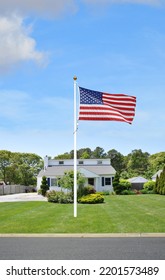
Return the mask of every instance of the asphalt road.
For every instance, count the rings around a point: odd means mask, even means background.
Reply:
[[[0,237],[0,260],[165,260],[165,237],[123,237],[118,238],[114,237],[110,238],[93,238],[61,237],[14,237]]]

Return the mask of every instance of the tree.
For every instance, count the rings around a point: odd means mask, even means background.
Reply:
[[[118,187],[120,179],[120,173],[118,172],[117,171],[113,180],[113,188],[116,193],[116,190]]]
[[[77,151],[77,157],[78,159],[82,159],[91,158],[92,156],[92,152],[90,148],[83,148],[78,150]],[[74,157],[74,150],[71,150],[69,154],[71,159],[75,158]]]
[[[36,177],[43,166],[43,161],[41,157],[35,154],[31,153],[21,153],[15,152],[13,153],[9,151],[1,150],[0,153],[0,171],[1,179],[7,183],[8,182],[11,184],[15,184],[32,185],[36,184]]]
[[[42,179],[41,185],[40,186],[42,195],[45,196],[47,191],[49,190],[49,188],[46,176],[43,176]]]
[[[10,184],[21,184],[21,177],[20,177],[21,175],[19,171],[19,167],[18,164],[14,163],[11,164],[11,165],[6,168],[6,174],[7,182]]]
[[[110,149],[107,153],[107,156],[111,159],[111,163],[115,170],[119,172],[120,172],[125,169],[126,165],[125,166],[125,161],[124,157],[121,153],[114,149],[111,150]]]
[[[11,162],[10,163],[11,156],[11,152],[6,150],[1,150],[0,153],[0,170],[2,179],[6,184],[8,180],[7,181],[7,177],[6,175],[8,166],[10,166]]]
[[[43,161],[41,157],[33,153],[12,153],[11,158],[12,165],[18,166],[17,167],[17,178],[19,178],[19,183],[26,186],[31,185],[35,185],[36,183],[36,177],[43,166]],[[12,182],[15,183],[15,182],[16,181]]]
[[[63,188],[71,190],[72,196],[74,192],[74,171],[72,170],[65,172],[64,175],[59,181],[60,186]],[[85,182],[85,178],[78,170],[77,175],[77,183],[78,187],[82,187],[82,186]]]
[[[84,151],[81,156],[80,158],[83,159],[90,159],[90,154],[86,151]]]
[[[92,157],[97,159],[98,157],[98,159],[101,158],[105,158],[106,157],[106,153],[105,153],[103,148],[99,147],[96,147],[92,154]]]
[[[158,175],[157,175],[154,189],[155,193],[159,193],[158,188],[158,183],[159,179]]]
[[[120,179],[120,175],[119,172],[116,172],[113,182],[113,186],[114,190],[117,195],[122,194],[123,191],[127,191],[131,189],[131,183],[128,181],[124,179]]]
[[[83,159],[87,159],[91,158],[92,152],[90,148],[81,148],[83,149],[79,149],[77,155],[78,153],[77,157],[78,155],[78,158]]]
[[[133,176],[144,175],[148,168],[149,164],[149,153],[145,152],[141,152],[143,151],[140,149],[134,149],[131,154],[129,154],[127,158],[128,158],[127,168],[129,173],[131,173],[131,177]]]
[[[165,165],[165,152],[160,152],[158,153],[152,154],[149,158],[149,169],[151,170],[152,174],[156,173],[158,170],[162,170]]]
[[[59,155],[54,157],[54,159],[71,159],[71,155],[70,154],[66,152],[67,153],[61,154]]]
[[[35,185],[36,183],[36,178],[34,176],[33,169],[29,167],[30,166],[25,163],[24,163],[19,166],[20,178],[20,183],[23,185],[27,186],[31,185]]]
[[[162,195],[165,195],[165,165],[163,169],[163,170],[160,175],[161,176],[157,176],[155,186],[155,192]]]

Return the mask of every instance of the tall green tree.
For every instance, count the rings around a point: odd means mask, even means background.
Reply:
[[[160,152],[158,153],[157,153],[150,155],[149,160],[149,168],[152,174],[156,173],[158,170],[162,170],[165,165],[165,152]]]
[[[157,176],[155,185],[154,189],[156,193],[163,195],[165,195],[165,165],[164,167],[160,175],[161,176]]]
[[[87,159],[91,158],[92,152],[90,148],[81,148],[83,149],[79,149],[77,153],[78,158],[83,159]]]
[[[103,148],[102,148],[98,146],[98,147],[95,148],[92,154],[92,158],[97,158],[95,159],[99,158],[97,159],[102,158],[106,158],[106,154]]]
[[[36,184],[36,177],[41,169],[43,168],[43,161],[41,157],[33,153],[19,153],[15,152],[13,153],[9,151],[1,150],[0,153],[0,175],[1,179],[7,183],[8,182],[11,184],[15,184],[32,185]]]
[[[111,160],[111,163],[113,167],[114,167],[116,171],[121,172],[126,168],[125,160],[124,156],[121,153],[114,149],[112,149],[107,152],[107,158],[108,156]]]
[[[129,173],[133,176],[144,175],[147,169],[148,169],[149,163],[149,153],[145,152],[141,152],[143,151],[140,149],[135,149],[129,154],[127,158],[128,158],[127,169]]]

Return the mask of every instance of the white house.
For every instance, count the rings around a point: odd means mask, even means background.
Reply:
[[[112,181],[114,177],[116,172],[114,168],[113,168],[111,164],[110,159],[78,159],[77,162],[77,169],[86,179],[85,185],[90,185],[94,186],[95,190],[98,191],[113,191],[113,188]],[[42,178],[44,176],[46,176],[48,181],[49,189],[52,190],[61,190],[61,189],[58,185],[58,179],[62,177],[66,171],[73,170],[73,159],[56,160],[50,159],[49,160],[47,156],[44,159],[44,169],[40,171],[37,177],[37,189],[39,189],[41,184]]]

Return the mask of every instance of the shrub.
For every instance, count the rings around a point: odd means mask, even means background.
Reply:
[[[74,172],[75,171],[72,170],[64,172],[64,176],[61,177],[59,181],[59,185],[63,188],[68,189],[72,192],[72,196],[73,196],[74,190]],[[85,178],[78,170],[77,175],[77,185],[79,186],[83,186],[85,182]]]
[[[77,194],[78,198],[82,198],[80,197],[85,196],[89,194],[95,194],[96,192],[96,191],[93,186],[89,185],[84,187],[83,186],[79,187]]]
[[[49,203],[50,202],[58,203],[58,200],[59,196],[56,191],[50,191],[49,193],[48,191],[46,195]]]
[[[104,198],[103,195],[97,194],[88,194],[88,195],[81,197],[78,201],[79,203],[88,204],[93,204],[102,203],[104,202]]]
[[[142,189],[141,192],[143,194],[155,194],[155,191],[153,190]]]
[[[137,193],[134,191],[129,190],[125,190],[121,192],[121,195],[135,195]]]
[[[51,191],[47,193],[47,196],[48,202],[58,203],[65,204],[69,203],[73,203],[73,200],[71,196],[71,194],[72,193],[66,194],[63,192],[61,192]]]
[[[44,196],[46,195],[46,193],[49,189],[49,188],[46,176],[43,176],[42,178],[41,187],[40,185],[41,190],[41,194]]]
[[[38,195],[42,195],[42,190],[40,189],[37,191]]]
[[[116,193],[117,194],[122,194],[123,191],[127,190],[127,191],[131,189],[131,183],[128,181],[124,179],[121,179],[118,184],[115,185],[114,190]],[[114,187],[114,184],[113,185]]]
[[[151,180],[147,182],[146,182],[143,187],[143,189],[147,190],[148,191],[152,191],[155,187],[155,182]]]
[[[147,194],[148,193],[147,189],[142,189],[141,192],[143,194]]]

